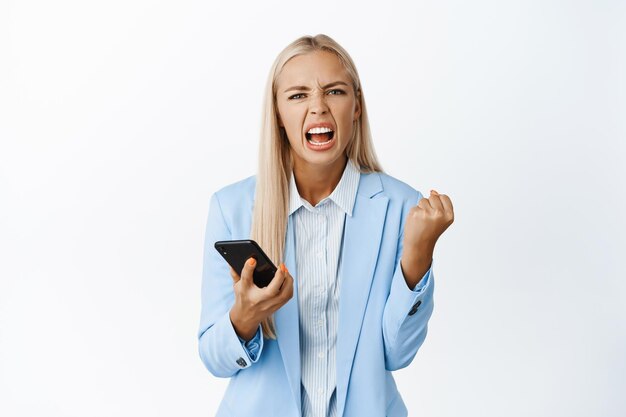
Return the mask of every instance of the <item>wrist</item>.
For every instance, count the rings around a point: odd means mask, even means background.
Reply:
[[[409,288],[413,288],[418,284],[429,269],[432,263],[433,252],[433,248],[415,249],[408,248],[403,253],[401,259],[400,266],[406,281]]]
[[[414,258],[421,256],[423,257],[432,256],[436,242],[437,241],[427,241],[409,242],[405,239],[403,242],[403,255],[408,255]]]
[[[260,323],[250,320],[246,320],[242,315],[235,304],[231,309],[229,313],[230,320],[232,324],[234,329],[238,336],[247,341],[251,340],[255,335],[257,330]]]

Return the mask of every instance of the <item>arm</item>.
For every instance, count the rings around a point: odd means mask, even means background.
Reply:
[[[385,361],[387,370],[395,370],[406,366],[411,362],[427,333],[427,323],[433,311],[433,290],[432,255],[436,242],[443,232],[452,224],[454,217],[452,202],[448,196],[431,190],[431,197],[425,198],[417,191],[416,200],[410,199],[403,208],[401,233],[399,238],[395,269],[390,292],[383,315],[383,330],[385,346]],[[415,303],[407,310],[408,303]],[[419,278],[425,269],[425,275]],[[402,257],[399,263],[398,256]]]
[[[432,314],[434,283],[433,265],[432,257],[426,270],[417,282],[414,276],[406,276],[405,273],[415,273],[411,271],[403,270],[403,264],[402,259],[411,259],[403,255],[404,229],[408,212],[422,197],[421,193],[417,192],[414,198],[406,201],[403,210],[400,235],[398,239],[398,248],[396,254],[395,268],[390,291],[383,314],[383,333],[385,349],[385,366],[387,370],[393,371],[407,366],[412,360],[425,339],[427,332],[427,324]],[[415,269],[420,269],[417,273],[421,273],[424,269],[423,265],[408,264]]]
[[[256,337],[247,344],[238,337],[231,321],[229,313],[234,301],[233,281],[230,275],[229,266],[213,247],[215,241],[231,239],[231,233],[225,221],[217,194],[213,194],[211,198],[205,234],[201,296],[201,315],[198,335],[200,356],[206,368],[214,375],[220,377],[231,377],[240,370],[249,367],[259,359],[263,346],[263,339],[260,325]]]

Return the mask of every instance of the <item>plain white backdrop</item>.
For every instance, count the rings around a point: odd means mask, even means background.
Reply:
[[[0,1],[0,416],[212,416],[228,382],[214,377],[201,364],[197,349],[203,238],[210,194],[222,186],[256,173],[262,92],[271,63],[282,48],[301,35],[329,34],[350,52],[360,72],[376,148],[385,171],[427,194],[433,188],[452,197],[456,220],[440,239],[435,250],[435,307],[427,339],[410,366],[394,374],[411,416],[588,416],[617,417],[626,414],[626,193],[626,4],[622,1],[424,1],[382,5],[357,2],[238,2],[117,0],[109,1]]]

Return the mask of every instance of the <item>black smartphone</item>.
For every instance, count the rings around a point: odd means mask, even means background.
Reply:
[[[277,270],[276,266],[272,262],[260,247],[254,240],[230,240],[226,241],[217,241],[214,245],[216,249],[234,270],[240,275],[244,265],[248,258],[253,257],[257,262],[253,274],[253,282],[259,287],[266,287],[273,278]]]

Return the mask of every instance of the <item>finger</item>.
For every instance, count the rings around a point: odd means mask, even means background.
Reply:
[[[430,209],[431,211],[432,207],[429,201],[426,197],[422,196],[423,197],[419,200],[417,205],[421,208],[429,211]]]
[[[431,194],[428,200],[429,200],[430,205],[435,209],[440,211],[444,214],[444,208],[441,201],[440,196],[436,191],[432,190],[431,189]]]
[[[453,216],[453,212],[454,212],[452,203],[450,199],[447,195],[442,194],[441,196],[440,194],[440,199],[446,213]]]
[[[230,273],[233,280],[233,283],[237,283],[241,278],[234,269],[230,265]]]
[[[256,259],[251,257],[247,259],[245,263],[241,273],[241,277],[242,283],[246,286],[254,286],[253,278],[253,274],[256,264]]]
[[[278,295],[274,299],[274,303],[271,308],[273,309],[277,309],[279,308],[292,298],[293,294],[294,286],[294,281],[292,276],[287,272],[285,272],[285,278],[282,286]]]
[[[273,297],[280,293],[280,289],[285,279],[286,274],[287,270],[285,264],[281,263],[275,274],[273,278],[265,289],[266,293],[270,294]]]
[[[292,298],[293,295],[294,283],[293,277],[287,271],[286,276],[285,282],[283,285],[281,289],[281,293],[279,296],[282,301],[283,304],[287,302],[288,300]]]

